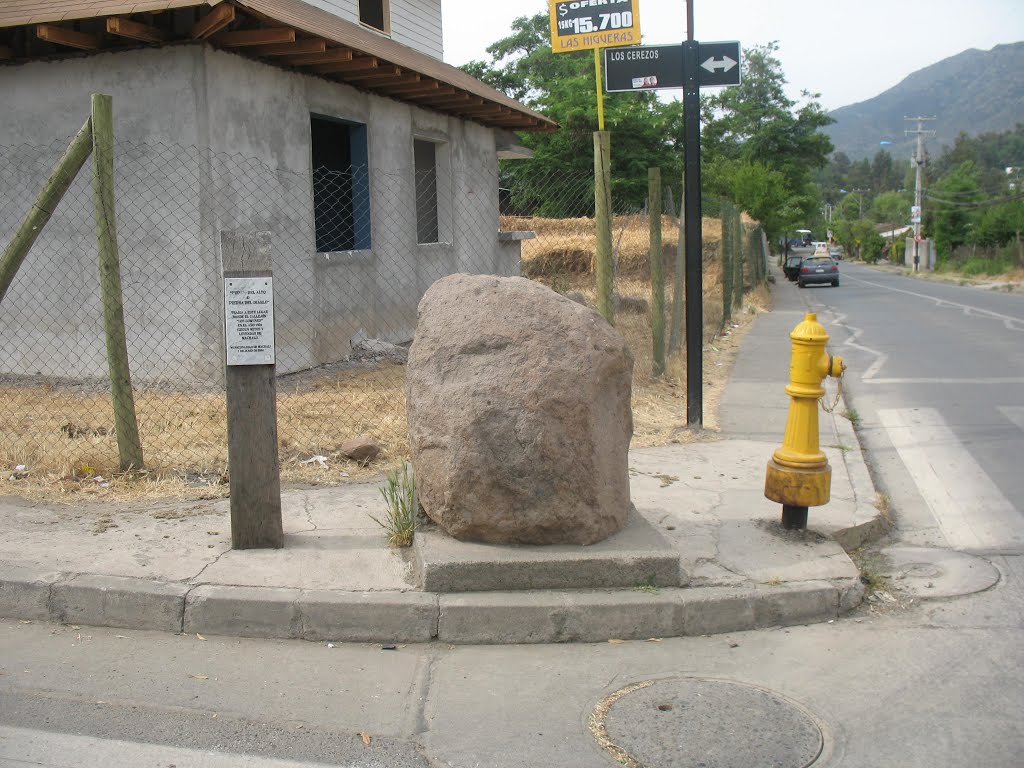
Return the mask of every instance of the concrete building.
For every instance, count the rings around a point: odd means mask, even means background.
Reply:
[[[106,0],[6,0],[0,8],[0,151],[0,196],[23,204],[0,206],[0,244],[3,248],[57,158],[17,163],[25,148],[49,145],[74,135],[88,115],[90,93],[110,93],[114,101],[118,219],[130,354],[135,379],[216,384],[223,368],[220,232],[270,230],[273,240],[277,362],[279,374],[343,360],[356,333],[399,342],[411,339],[418,300],[435,279],[456,271],[518,274],[519,240],[498,234],[497,160],[523,153],[512,131],[554,131],[555,123],[441,61],[441,0]],[[0,374],[93,377],[106,375],[99,311],[94,225],[83,207],[78,216],[56,214],[25,262],[0,309]],[[89,198],[87,165],[68,195]],[[81,354],[55,365],[52,350],[70,348]]]

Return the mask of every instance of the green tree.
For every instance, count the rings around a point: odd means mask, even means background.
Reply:
[[[706,194],[731,198],[762,222],[770,238],[775,239],[794,227],[811,220],[820,208],[820,196],[813,182],[813,172],[825,166],[832,147],[830,140],[819,130],[833,121],[818,104],[817,94],[804,94],[806,102],[800,106],[785,95],[786,80],[777,57],[778,43],[748,48],[744,53],[742,84],[703,98],[703,154],[707,170],[705,177]],[[769,193],[766,181],[773,186]]]
[[[967,160],[936,183],[932,189],[930,207],[932,212],[934,237],[939,257],[948,260],[955,248],[971,241],[972,215],[977,209],[976,205],[983,197],[980,187],[978,171],[973,161]]]
[[[492,60],[470,62],[461,69],[560,123],[560,129],[552,133],[522,133],[521,142],[535,153],[530,161],[511,161],[502,165],[506,179],[514,179],[513,192],[534,195],[537,210],[548,215],[580,215],[592,211],[593,200],[583,189],[574,201],[554,199],[550,192],[552,183],[567,178],[593,175],[593,132],[599,129],[592,51],[553,54],[551,49],[548,13],[540,13],[530,17],[519,17],[512,22],[511,34],[486,48]],[[647,194],[647,168],[661,166],[663,179],[682,181],[682,105],[676,102],[662,103],[652,91],[634,93],[606,94],[604,105],[606,127],[612,134],[613,199],[617,209],[642,207]]]
[[[833,229],[835,240],[842,245],[848,254],[855,258],[860,258],[868,262],[873,262],[877,260],[885,244],[884,239],[875,232],[874,222],[854,218],[852,219],[842,219],[833,223]]]
[[[876,196],[871,204],[870,216],[875,222],[897,224],[901,225],[909,222],[910,216],[911,197],[906,193],[887,191]]]

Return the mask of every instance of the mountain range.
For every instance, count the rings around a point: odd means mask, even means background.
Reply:
[[[853,160],[872,157],[880,149],[886,149],[894,157],[910,157],[914,152],[915,136],[905,136],[904,131],[917,129],[917,123],[904,118],[921,116],[937,118],[924,123],[924,129],[935,131],[935,136],[926,138],[929,152],[934,157],[943,145],[950,146],[961,132],[971,135],[1009,130],[1024,121],[1024,42],[996,46],[988,51],[970,49],[912,73],[894,87],[871,99],[834,110],[828,113],[837,121],[823,130],[830,136],[836,151],[843,151]]]

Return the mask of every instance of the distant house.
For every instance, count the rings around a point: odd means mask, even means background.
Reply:
[[[890,241],[901,235],[904,235],[912,230],[912,226],[908,225],[889,223],[876,224],[875,230],[879,236],[886,240]]]
[[[136,377],[216,382],[223,366],[219,233],[225,229],[272,231],[279,372],[297,371],[344,358],[356,333],[403,342],[412,336],[417,301],[433,280],[456,271],[518,274],[518,240],[499,238],[497,160],[524,154],[512,131],[552,131],[555,123],[442,61],[441,0],[4,0],[0,6],[0,149],[15,157],[20,145],[46,145],[75,134],[88,114],[90,92],[109,93],[114,101],[120,238],[133,244],[126,251],[125,304],[130,326],[141,332],[128,337]],[[96,312],[93,224],[84,215],[45,231],[0,310],[0,373],[104,376],[102,330],[86,319]],[[72,345],[84,351],[79,362],[49,369],[45,349]],[[0,206],[0,248],[25,210]],[[18,179],[17,198],[46,181],[49,165],[34,179]],[[196,155],[187,183],[174,184],[190,153]],[[0,197],[14,195],[13,181],[0,170]],[[34,320],[42,306],[50,322]]]

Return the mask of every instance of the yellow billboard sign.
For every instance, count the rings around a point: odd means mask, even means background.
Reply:
[[[639,14],[638,10],[639,0],[549,0],[549,14],[552,50],[556,53],[628,45],[637,45],[641,42]]]

